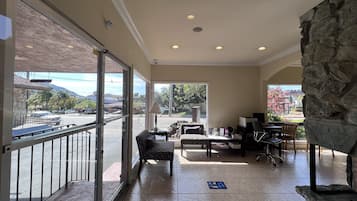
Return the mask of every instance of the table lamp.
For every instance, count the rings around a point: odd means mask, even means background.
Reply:
[[[152,106],[150,110],[150,113],[154,113],[155,115],[155,125],[154,130],[156,131],[158,130],[157,125],[157,114],[162,112],[161,111],[161,110],[159,105],[156,101]]]

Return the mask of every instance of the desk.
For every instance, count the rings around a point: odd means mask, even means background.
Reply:
[[[235,142],[239,142],[241,145],[241,154],[244,158],[245,154],[245,149],[243,141],[243,136],[241,139],[237,138],[228,137],[224,136],[217,136],[209,135],[208,134],[207,139],[208,137],[209,153],[210,158],[212,154],[212,143],[222,143]]]
[[[281,134],[282,126],[271,125],[267,125],[263,127],[263,129],[268,131],[269,132],[275,132],[273,131],[277,132],[280,132]]]
[[[282,126],[271,125],[267,125],[262,128],[271,134],[269,135],[272,135],[274,131],[275,132],[279,134],[279,138],[281,138]],[[281,158],[282,153],[282,149],[281,144],[280,142],[278,149],[279,149],[279,155]]]
[[[149,132],[152,136],[153,135],[165,136],[165,140],[168,141],[168,138],[169,132],[165,130],[156,130],[158,131],[153,130],[149,130]]]

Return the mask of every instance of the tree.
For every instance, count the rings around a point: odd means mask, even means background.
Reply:
[[[83,99],[85,100],[82,100],[75,105],[74,108],[75,110],[80,111],[89,110],[87,109],[91,110],[95,110],[96,108],[96,103],[94,101],[87,99]]]
[[[39,108],[44,110],[48,110],[49,108],[49,102],[53,94],[51,91],[43,90],[45,91],[40,91],[30,96],[28,100],[28,104],[30,108],[34,108],[35,109]]]
[[[46,110],[48,109],[48,105],[49,101],[53,94],[49,91],[45,90],[44,91],[40,91],[39,94],[40,100]]]
[[[53,95],[49,101],[49,108],[50,106],[51,110],[55,110],[60,111],[70,109],[74,107],[77,101],[78,100],[74,97],[70,97],[67,93],[60,91]]]
[[[286,100],[287,96],[287,94],[279,87],[275,88],[268,89],[267,96],[267,107],[270,112],[274,114],[281,114],[284,112],[285,108],[285,104],[289,104],[289,101]]]
[[[168,108],[169,106],[169,92],[168,88],[163,88],[162,87],[161,92],[155,92],[155,101],[160,105],[163,107],[164,107]]]
[[[135,114],[144,113],[146,109],[146,96],[142,94],[141,95],[138,93],[134,93],[133,100],[133,113]]]
[[[176,84],[174,85],[173,86],[173,111],[177,113],[180,112],[189,112],[191,111],[191,107],[195,105],[199,105],[201,106],[205,104],[206,102],[206,85],[202,84]],[[169,88],[162,88],[160,92],[155,92],[155,101],[159,103],[162,107],[169,108]]]

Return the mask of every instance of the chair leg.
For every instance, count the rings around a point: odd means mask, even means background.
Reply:
[[[306,152],[308,152],[309,148],[309,143],[306,143]]]
[[[173,166],[173,160],[170,160],[170,176],[172,176]]]
[[[183,143],[181,141],[181,156],[183,156]]]
[[[319,144],[318,149],[319,153],[318,154],[320,158],[321,156],[321,146]]]
[[[206,145],[206,156],[209,157],[209,147],[206,143],[205,147]]]
[[[334,150],[332,148],[332,153],[333,159],[335,157]]]
[[[293,144],[294,152],[296,155],[296,150],[295,137],[293,140]]]
[[[139,178],[140,176],[140,174],[142,166],[142,159],[140,159],[139,162],[138,175]]]

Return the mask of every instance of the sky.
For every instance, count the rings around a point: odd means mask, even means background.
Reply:
[[[91,95],[96,91],[96,85],[97,75],[94,73],[64,73],[34,72],[30,72],[30,79],[52,79],[51,85],[52,84],[65,88],[78,94],[82,96],[86,96]],[[105,93],[108,94],[118,95],[122,95],[123,87],[123,73],[107,73],[105,76]],[[146,82],[136,75],[134,75],[134,93],[139,93],[140,95],[145,94],[146,90]],[[19,72],[15,74],[26,78],[26,73],[22,72]]]
[[[12,37],[12,26],[11,19],[5,16],[1,15],[0,16],[0,28],[1,26],[0,33],[0,40],[6,40],[11,37]]]
[[[154,91],[157,92],[161,92],[162,90],[162,88],[169,88],[169,84],[167,84],[155,83],[154,86]]]
[[[302,91],[302,86],[300,85],[268,85],[268,89],[271,89],[279,87],[284,91],[291,90],[298,90]]]

